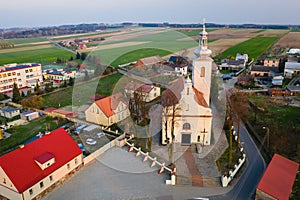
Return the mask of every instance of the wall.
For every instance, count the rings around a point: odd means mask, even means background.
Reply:
[[[101,155],[106,151],[115,146],[116,146],[118,140],[122,139],[120,138],[125,138],[125,133],[121,135],[105,145],[99,149],[83,159],[83,161],[84,165],[88,164],[93,161],[99,156]]]
[[[244,151],[244,149],[240,143],[240,150],[242,154],[242,157],[238,159],[237,163],[235,164],[233,169],[229,170],[228,175],[222,175],[221,179],[222,187],[227,187],[228,185],[233,179],[236,174],[245,162],[246,160],[246,155]],[[235,141],[239,143],[239,139],[237,135],[236,131],[232,131],[234,132],[232,133],[234,137]]]

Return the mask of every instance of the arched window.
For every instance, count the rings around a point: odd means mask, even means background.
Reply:
[[[205,77],[205,67],[201,67],[200,73],[200,77]]]
[[[183,126],[183,130],[190,130],[191,129],[191,125],[188,123],[184,123]]]

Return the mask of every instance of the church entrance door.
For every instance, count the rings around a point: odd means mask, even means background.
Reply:
[[[184,145],[190,145],[191,143],[191,134],[182,134],[181,144]]]

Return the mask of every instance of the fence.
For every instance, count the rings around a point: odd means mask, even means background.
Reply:
[[[244,151],[244,148],[240,145],[239,144],[240,149],[239,149],[242,154],[242,157],[238,159],[237,163],[235,164],[233,169],[229,170],[229,171],[228,175],[225,174],[221,176],[222,187],[227,187],[230,182],[231,182],[238,171],[245,162],[246,160],[246,155]],[[232,133],[236,142],[238,142],[240,144],[238,136],[236,132],[237,131],[233,131]]]
[[[165,166],[165,163],[162,163],[157,160],[157,157],[151,157],[149,154],[149,152],[146,152],[146,153],[141,150],[141,148],[138,148],[134,146],[134,143],[129,143],[126,138],[121,145],[123,145],[127,144],[129,147],[128,152],[136,151],[136,157],[141,155],[144,156],[143,161],[144,162],[148,160],[151,162],[150,167],[155,167],[153,166],[158,165],[159,167],[158,174],[160,174],[165,170],[169,172],[171,177],[170,176],[170,180],[166,180],[166,184],[169,185],[175,185],[176,183],[176,167],[173,167],[171,170],[169,167]]]

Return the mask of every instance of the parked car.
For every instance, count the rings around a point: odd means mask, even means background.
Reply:
[[[87,138],[86,143],[90,145],[94,145],[98,142],[97,141],[91,138]]]
[[[78,146],[82,151],[83,152],[85,152],[85,149],[82,143],[79,143]]]
[[[74,134],[78,135],[82,129],[86,127],[86,125],[81,125],[75,129]]]
[[[101,133],[97,133],[97,138],[101,138],[101,137],[105,136],[105,133],[103,132],[99,132]]]

